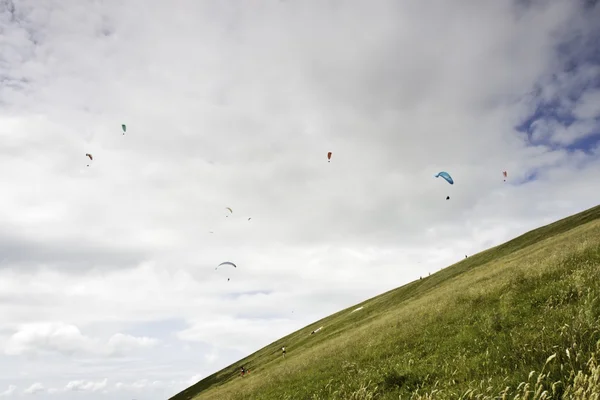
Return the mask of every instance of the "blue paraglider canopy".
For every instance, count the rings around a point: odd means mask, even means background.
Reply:
[[[435,176],[436,178],[441,177],[445,179],[449,184],[454,184],[454,182],[451,176],[446,172],[442,171],[443,172],[440,172],[436,175]]]

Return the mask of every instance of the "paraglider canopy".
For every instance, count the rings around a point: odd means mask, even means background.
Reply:
[[[507,171],[503,171],[503,175],[504,177],[505,179],[507,177]],[[503,182],[506,182],[506,179],[503,180],[505,181]]]
[[[85,155],[91,159],[89,160],[93,160],[93,158],[91,154],[87,153]]]
[[[328,157],[328,161],[329,163],[332,155],[332,152],[328,152],[327,157]]]
[[[220,266],[225,265],[231,265],[235,268],[237,268],[237,267],[234,263],[230,262],[226,261],[228,262],[224,262],[218,265],[215,269],[216,269]]]
[[[124,124],[122,124],[123,136],[125,134],[126,130],[126,125]]]
[[[444,171],[442,171],[435,175],[436,178],[441,177],[446,180],[449,184],[454,184],[453,178],[450,175],[450,174]]]

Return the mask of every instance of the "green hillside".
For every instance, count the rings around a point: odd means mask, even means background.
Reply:
[[[572,399],[600,399],[600,329],[600,205],[588,210],[532,231],[503,244],[472,256],[425,278],[410,283],[327,317],[281,339],[199,382],[169,400],[207,399],[270,399],[277,400],[306,399],[515,399],[567,398]],[[241,378],[238,369],[241,364],[252,372]],[[282,358],[280,347],[287,346],[287,357]],[[321,325],[323,330],[313,335],[309,334]],[[356,313],[351,311],[360,306],[365,307]]]

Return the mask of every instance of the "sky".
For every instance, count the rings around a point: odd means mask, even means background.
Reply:
[[[342,0],[172,0],[1,0],[0,5],[0,399],[164,399],[283,336],[342,309],[436,271],[532,229],[598,204],[600,161],[600,5],[593,1]],[[454,185],[434,176],[442,170],[452,174]],[[238,265],[214,268],[225,260]]]

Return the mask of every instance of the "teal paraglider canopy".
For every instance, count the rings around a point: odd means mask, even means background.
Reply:
[[[449,184],[454,184],[453,178],[447,172],[441,171],[443,172],[440,172],[436,175],[435,176],[436,178],[441,177],[446,180]]]

